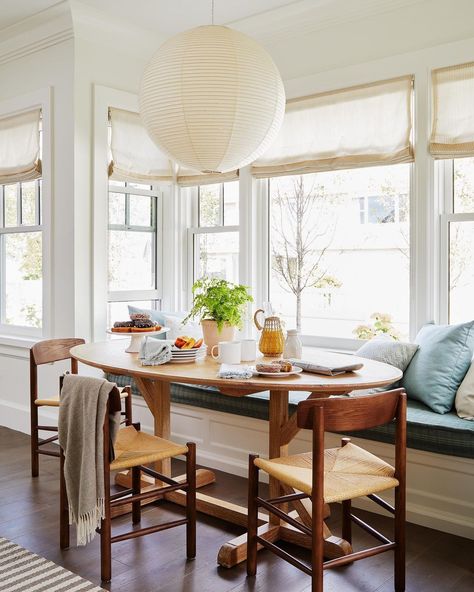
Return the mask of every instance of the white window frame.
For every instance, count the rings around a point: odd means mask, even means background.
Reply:
[[[187,308],[191,308],[192,304],[192,296],[191,289],[193,284],[196,279],[196,271],[199,265],[199,260],[197,250],[195,249],[196,237],[201,234],[216,234],[232,232],[239,232],[239,282],[241,282],[240,277],[241,266],[240,265],[241,257],[240,250],[241,246],[240,235],[241,229],[240,206],[240,182],[239,185],[239,225],[232,225],[224,226],[224,191],[223,187],[224,183],[220,183],[221,187],[221,193],[220,197],[221,201],[219,226],[199,226],[199,186],[195,186],[187,188],[187,193],[189,197],[189,212],[191,225],[187,229],[186,247],[187,255],[187,299],[186,304]]]
[[[42,151],[41,160],[42,164],[41,211],[41,223],[34,226],[24,227],[20,226],[0,229],[2,234],[17,232],[31,232],[36,231],[42,233],[42,321],[41,328],[28,327],[4,323],[0,323],[0,341],[5,337],[5,343],[9,343],[12,337],[24,338],[43,338],[51,336],[53,332],[53,326],[51,314],[52,309],[51,296],[52,292],[51,281],[51,255],[52,251],[51,244],[51,107],[51,89],[45,88],[25,95],[4,101],[0,103],[0,118],[6,116],[28,111],[37,108],[41,108],[42,124]]]
[[[258,199],[263,202],[259,209],[258,233],[261,238],[258,249],[259,259],[259,273],[262,279],[259,290],[258,299],[259,303],[270,300],[270,210],[269,179],[259,179],[257,193]],[[360,339],[335,337],[318,335],[302,334],[300,338],[304,346],[336,350],[345,351],[356,351],[365,341]],[[414,185],[415,166],[413,162],[410,166],[409,183],[410,255],[410,295],[415,290],[413,280],[415,273],[414,246],[412,242],[413,235],[416,234],[416,226],[420,222],[416,214],[413,189]],[[410,310],[409,325],[411,339],[416,333],[416,319],[414,313],[414,299],[410,296]]]
[[[450,292],[449,259],[450,248],[449,239],[449,227],[451,222],[474,222],[474,212],[470,213],[454,213],[454,160],[450,159],[440,160],[435,162],[435,173],[437,176],[439,191],[438,197],[439,201],[439,271],[439,322],[445,324],[449,324],[449,304]]]
[[[109,290],[108,295],[107,302],[153,301],[152,308],[159,308],[161,304],[162,293],[160,287],[162,284],[162,239],[160,230],[163,226],[162,219],[162,191],[159,185],[150,185],[151,189],[147,190],[140,188],[111,185],[109,187],[109,193],[120,193],[126,195],[140,195],[155,198],[155,204],[152,211],[155,225],[154,230],[153,245],[155,289],[135,290]],[[108,230],[144,232],[153,227],[143,227],[128,225],[117,225],[108,223]],[[137,180],[131,180],[132,183],[137,183]]]

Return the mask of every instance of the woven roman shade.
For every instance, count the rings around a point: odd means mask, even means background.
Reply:
[[[433,70],[432,75],[433,111],[432,131],[430,142],[430,152],[436,158],[454,158],[474,155],[474,62],[466,64]]]
[[[180,167],[170,159],[164,152],[159,149],[149,136],[138,113],[115,108],[109,108],[111,131],[110,143],[111,161],[109,165],[109,175],[112,179],[123,181],[132,180],[152,183],[158,181],[168,182],[176,180],[179,185],[186,186],[201,185],[238,179],[238,170],[222,174],[218,173],[202,174],[196,171]]]
[[[27,112],[0,118],[0,184],[5,184],[31,180],[41,177],[40,144],[40,131],[41,109],[38,108]]]
[[[265,153],[253,163],[252,174],[258,178],[398,163],[413,161],[414,156],[411,142],[412,124],[412,98],[413,76],[404,76],[399,78],[328,92],[288,101],[283,125],[276,139]]]
[[[110,141],[111,161],[109,167],[109,176],[116,180],[126,181],[131,180],[150,182],[159,181],[173,181],[172,164],[166,155],[160,151],[148,135],[137,113],[114,108],[110,108],[111,137]]]

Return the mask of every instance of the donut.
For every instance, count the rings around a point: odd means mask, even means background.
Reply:
[[[130,327],[126,327],[120,326],[118,327],[114,326],[111,330],[112,332],[119,333],[128,333],[132,330],[131,329]]]
[[[133,313],[131,314],[130,315],[130,319],[133,321],[149,321],[151,317],[150,316],[149,314],[143,313]]]

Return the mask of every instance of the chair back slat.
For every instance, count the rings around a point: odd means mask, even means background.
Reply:
[[[31,356],[32,362],[36,365],[40,365],[54,362],[71,358],[70,357],[70,349],[75,346],[86,343],[84,339],[76,338],[62,338],[58,339],[45,340],[37,343],[31,349]]]
[[[404,389],[397,389],[371,395],[348,397],[336,397],[325,399],[304,400],[298,404],[297,415],[298,428],[313,429],[313,408],[318,407],[323,407],[324,413],[324,430],[337,432],[356,431],[367,429],[388,423],[397,417],[400,397],[404,393]]]

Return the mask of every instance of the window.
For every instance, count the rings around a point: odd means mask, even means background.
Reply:
[[[384,315],[394,334],[407,339],[409,330],[409,222],[410,164],[391,165],[272,178],[268,180],[269,210],[269,297],[275,310],[284,318],[287,328],[297,327],[303,334],[354,339],[363,335],[363,326],[372,325],[374,314]]]
[[[239,181],[205,185],[195,188],[195,198],[197,203],[194,226],[190,228],[188,236],[190,252],[192,276],[192,282],[203,276],[216,277],[237,283],[239,278]]]
[[[43,304],[42,258],[41,184],[39,180],[0,185],[0,257],[1,325],[38,329],[42,328]]]
[[[108,282],[109,304],[108,311],[109,323],[114,320],[128,317],[128,304],[150,308],[155,308],[159,299],[158,288],[159,243],[157,233],[157,225],[159,205],[159,190],[154,186],[131,182],[122,182],[110,180],[109,185],[108,224]]]
[[[474,157],[456,159],[438,164],[444,168],[448,183],[446,184],[445,213],[442,217],[443,249],[447,270],[447,314],[449,323],[458,323],[471,320],[473,316],[474,288]]]

